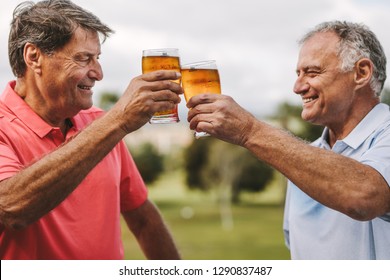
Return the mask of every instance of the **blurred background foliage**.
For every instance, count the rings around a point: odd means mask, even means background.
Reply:
[[[145,142],[140,145],[137,149],[132,150],[132,154],[133,158],[136,163],[145,183],[148,184],[153,183],[161,174],[164,170],[164,157],[158,152],[156,147],[150,142]]]
[[[284,243],[282,225],[286,180],[281,174],[257,159],[246,149],[209,137],[202,139],[192,139],[190,143],[172,152],[161,153],[155,145],[155,139],[150,139],[133,147],[129,145],[130,150],[143,178],[148,185],[150,198],[159,208],[172,232],[184,259],[290,259],[289,252]],[[302,109],[301,105],[283,103],[278,106],[275,114],[264,119],[273,125],[289,131],[296,136],[311,143],[321,135],[323,128],[303,121],[300,116]],[[125,228],[123,234],[126,259],[145,259],[133,237]],[[104,92],[101,97],[99,106],[107,111],[119,98],[118,93]],[[390,105],[390,89],[384,89],[381,101]]]

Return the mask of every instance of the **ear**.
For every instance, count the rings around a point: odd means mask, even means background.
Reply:
[[[367,58],[363,58],[356,62],[355,70],[356,68],[355,77],[355,82],[357,86],[357,90],[365,86],[370,82],[373,72],[374,67],[373,64],[370,59]]]
[[[42,56],[40,51],[35,45],[27,42],[24,48],[24,59],[27,67],[37,74],[41,74],[41,60]]]

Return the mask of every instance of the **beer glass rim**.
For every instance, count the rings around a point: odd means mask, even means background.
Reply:
[[[206,65],[212,65],[211,69],[217,69],[216,60],[203,60],[205,61],[200,61],[196,62],[188,63],[181,65],[181,68],[184,69],[188,69],[192,67],[196,67]]]
[[[157,56],[161,55],[168,56],[179,56],[179,49],[177,48],[156,48],[152,49],[144,49],[143,52],[143,56]]]

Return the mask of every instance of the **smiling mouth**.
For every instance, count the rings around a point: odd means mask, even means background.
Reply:
[[[317,99],[318,99],[317,95],[316,97],[304,98],[302,100],[304,105],[305,104],[310,103],[311,102]]]
[[[92,86],[78,85],[77,87],[82,90],[86,90],[90,91],[92,88]]]

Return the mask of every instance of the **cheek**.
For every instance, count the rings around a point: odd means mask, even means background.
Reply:
[[[350,111],[350,109],[352,102],[352,97],[345,93],[338,91],[337,91],[327,97],[323,105],[323,113],[330,117],[339,117],[343,116]]]
[[[67,62],[69,63],[64,63],[60,74],[63,79],[68,81],[70,83],[77,83],[86,75],[87,71],[85,68],[73,62]]]

